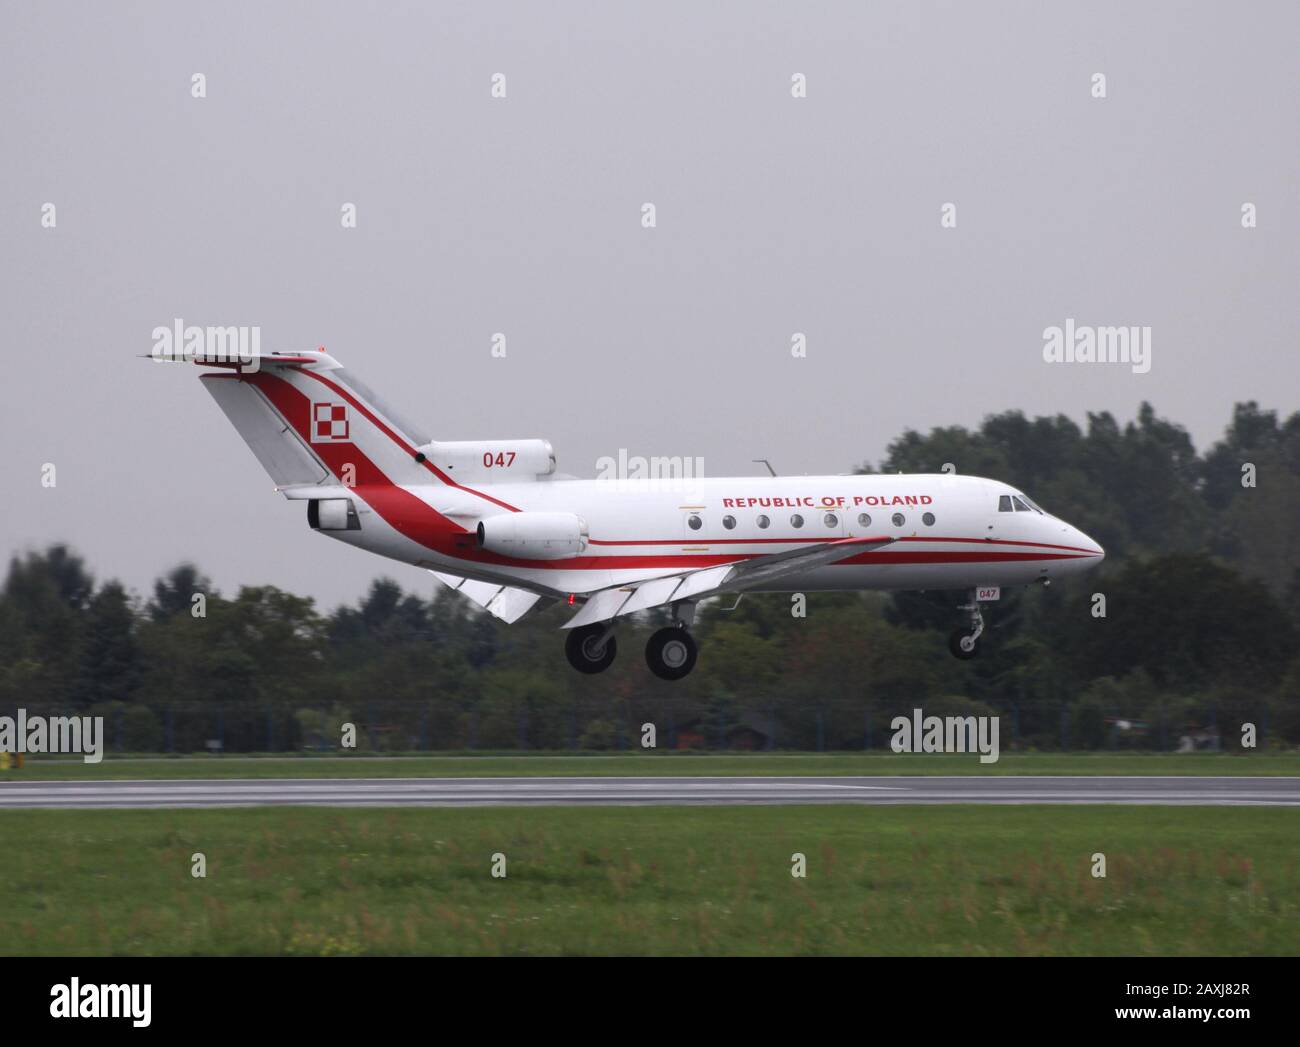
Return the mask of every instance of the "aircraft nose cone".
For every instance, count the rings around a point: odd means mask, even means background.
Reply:
[[[1080,542],[1081,547],[1090,550],[1090,554],[1096,563],[1100,563],[1105,557],[1105,550],[1098,542],[1082,532],[1079,532]]]

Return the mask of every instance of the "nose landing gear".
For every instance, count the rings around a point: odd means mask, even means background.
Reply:
[[[961,660],[970,660],[977,656],[979,649],[979,640],[984,628],[984,620],[974,593],[972,593],[968,604],[962,606],[958,609],[969,612],[970,627],[969,631],[959,629],[952,633],[949,639],[949,649],[952,655]]]

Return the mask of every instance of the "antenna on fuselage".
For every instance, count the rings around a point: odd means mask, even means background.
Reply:
[[[754,459],[752,462],[764,464],[768,470],[771,477],[775,478],[777,474],[766,457],[761,459]]]

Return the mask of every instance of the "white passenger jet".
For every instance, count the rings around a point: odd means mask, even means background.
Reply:
[[[616,624],[637,611],[664,606],[674,624],[651,635],[645,654],[651,671],[668,681],[685,677],[695,665],[697,649],[689,631],[698,601],[727,594],[832,590],[971,590],[964,610],[970,625],[953,633],[949,648],[958,659],[975,657],[984,624],[979,603],[999,597],[1001,587],[1038,583],[1088,570],[1103,561],[1104,550],[1083,532],[1042,510],[1020,491],[994,480],[955,475],[870,475],[623,480],[580,480],[557,475],[554,451],[545,439],[438,442],[402,418],[323,350],[260,355],[251,365],[194,355],[194,363],[222,368],[202,375],[202,381],[286,498],[305,502],[311,528],[370,552],[428,569],[441,581],[507,623],[556,600],[574,607],[565,648],[570,665],[584,673],[601,673],[616,658]]]

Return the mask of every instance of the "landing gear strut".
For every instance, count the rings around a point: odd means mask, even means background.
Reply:
[[[682,679],[693,669],[697,658],[697,644],[683,625],[662,628],[651,636],[646,646],[646,660],[651,671],[660,678],[671,681]]]
[[[958,609],[969,612],[970,627],[969,631],[959,629],[951,634],[949,641],[949,649],[953,656],[961,660],[971,660],[978,654],[980,637],[984,629],[984,620],[974,593],[972,593],[968,604],[962,606]]]
[[[565,646],[566,655],[573,668],[585,674],[594,674],[602,672],[612,664],[617,652],[617,646],[613,622],[602,622],[574,629],[569,632]]]

